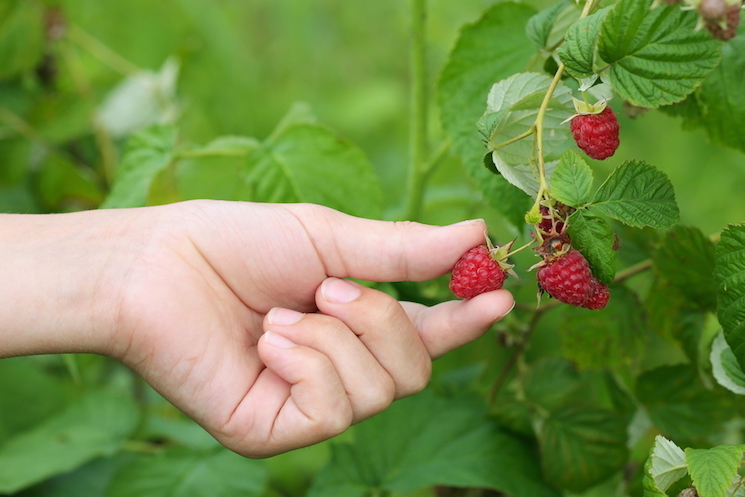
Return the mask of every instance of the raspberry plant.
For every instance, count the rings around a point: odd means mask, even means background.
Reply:
[[[404,129],[380,116],[388,95],[372,84],[367,91],[378,96],[355,114],[343,91],[381,72],[380,61],[398,61],[403,40],[383,2],[341,3],[329,11],[353,4],[355,36],[377,27],[364,46],[375,68],[367,74],[358,54],[337,60],[304,39],[275,54],[262,29],[267,14],[337,26],[329,18],[287,14],[288,2],[238,3],[206,1],[126,2],[11,0],[0,6],[0,200],[5,211],[42,212],[143,206],[200,197],[261,202],[316,202],[359,216],[444,223],[485,216],[497,245],[498,274],[513,265],[516,275],[498,283],[516,294],[517,308],[482,339],[437,361],[432,386],[329,442],[264,461],[249,461],[227,451],[120,365],[87,355],[0,360],[0,494],[120,496],[202,495],[421,496],[503,495],[512,497],[741,496],[745,378],[745,228],[708,207],[710,199],[676,194],[694,136],[714,143],[707,151],[733,150],[724,166],[699,151],[693,183],[715,182],[727,200],[714,205],[741,204],[745,119],[745,37],[739,0],[568,0],[493,3],[462,27],[448,56],[438,66],[427,27],[457,15],[445,2],[408,1],[409,74],[393,73],[409,84],[408,158],[402,158],[397,138]],[[401,299],[433,304],[452,298],[446,277],[430,282],[377,285]],[[275,75],[246,55],[245,45],[273,54],[272,67],[296,52],[302,53]],[[581,258],[581,296],[567,295],[563,265]],[[307,83],[329,93],[293,107],[276,124],[277,116]],[[337,100],[347,113],[337,131],[319,122]],[[659,122],[699,131],[673,143]],[[315,73],[339,73],[355,76],[341,88]],[[313,24],[287,29],[286,36],[303,36]],[[290,73],[303,83],[285,90]],[[703,228],[692,223],[709,217],[717,220]],[[254,31],[264,34],[258,40],[241,38]],[[341,136],[354,133],[360,146]],[[610,107],[620,128],[607,118]]]

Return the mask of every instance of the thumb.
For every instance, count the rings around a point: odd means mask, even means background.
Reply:
[[[482,219],[466,221],[443,227],[406,221],[402,222],[377,221],[350,216],[328,208],[312,205],[287,204],[287,208],[302,222],[327,270],[328,275],[342,278],[349,277],[381,282],[396,281],[420,281],[434,278],[449,272],[460,257],[470,248],[484,243],[486,226]]]

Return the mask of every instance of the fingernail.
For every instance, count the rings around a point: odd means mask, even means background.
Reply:
[[[498,317],[501,319],[510,313],[515,307],[516,303],[517,302],[513,300],[512,307],[511,305],[510,309]]]
[[[468,225],[485,222],[484,221],[484,220],[480,218],[476,218],[478,219],[474,219],[462,221],[449,225],[450,227]]]
[[[269,344],[275,346],[286,349],[292,348],[296,346],[296,344],[283,336],[271,331],[266,331],[263,336],[264,341]]]
[[[270,325],[287,326],[295,324],[301,320],[304,314],[290,309],[276,307],[271,309],[267,315],[267,320]]]
[[[322,297],[329,302],[343,304],[351,302],[356,299],[361,295],[361,289],[349,281],[335,278],[328,278],[323,282],[321,290]]]

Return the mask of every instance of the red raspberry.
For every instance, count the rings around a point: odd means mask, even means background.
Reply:
[[[600,283],[594,276],[591,281],[592,289],[589,299],[581,306],[585,308],[595,310],[603,309],[607,304],[610,298],[610,293],[607,285]]]
[[[560,301],[575,306],[581,306],[587,302],[591,295],[593,287],[592,283],[593,277],[588,263],[584,256],[576,249],[570,248],[567,252],[540,268],[537,274],[538,281],[541,288]]]
[[[500,289],[507,277],[506,271],[501,267],[499,262],[493,259],[487,246],[482,245],[471,249],[459,259],[452,272],[450,287],[451,291],[459,298],[470,299],[482,293]]]
[[[619,125],[616,116],[610,107],[606,106],[603,111],[597,114],[579,114],[572,118],[570,124],[570,128],[573,136],[578,146],[589,156],[594,159],[602,160],[612,156],[615,152],[619,145]]]

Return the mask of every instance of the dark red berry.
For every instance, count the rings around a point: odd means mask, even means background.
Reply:
[[[585,308],[595,310],[603,309],[607,304],[610,298],[610,293],[607,285],[601,283],[593,277],[591,282],[592,288],[590,296],[586,302],[581,306]]]
[[[542,219],[538,226],[538,228],[542,233],[547,234],[553,234],[563,229],[563,223],[560,223],[562,227],[555,226],[555,222],[554,218],[550,215],[549,208],[541,204],[540,208],[540,212],[542,216]]]
[[[562,220],[569,217],[569,216],[575,209],[560,203],[556,201],[556,205],[551,209],[544,205],[540,205],[540,211],[542,218],[538,226],[543,235],[566,238],[564,233],[565,229],[565,222]]]
[[[619,145],[619,125],[616,116],[610,107],[606,106],[603,111],[597,114],[579,114],[572,118],[570,125],[571,132],[577,144],[586,154],[592,158],[600,160],[606,159],[614,154]]]
[[[450,289],[458,298],[469,299],[486,292],[500,289],[507,277],[506,271],[502,269],[499,262],[492,258],[488,247],[483,245],[471,249],[459,259],[453,270],[450,283]]]
[[[538,270],[537,277],[541,289],[560,301],[575,306],[581,306],[587,302],[591,295],[593,287],[592,283],[593,277],[588,263],[584,256],[576,249],[570,248],[566,253],[549,262]]]

